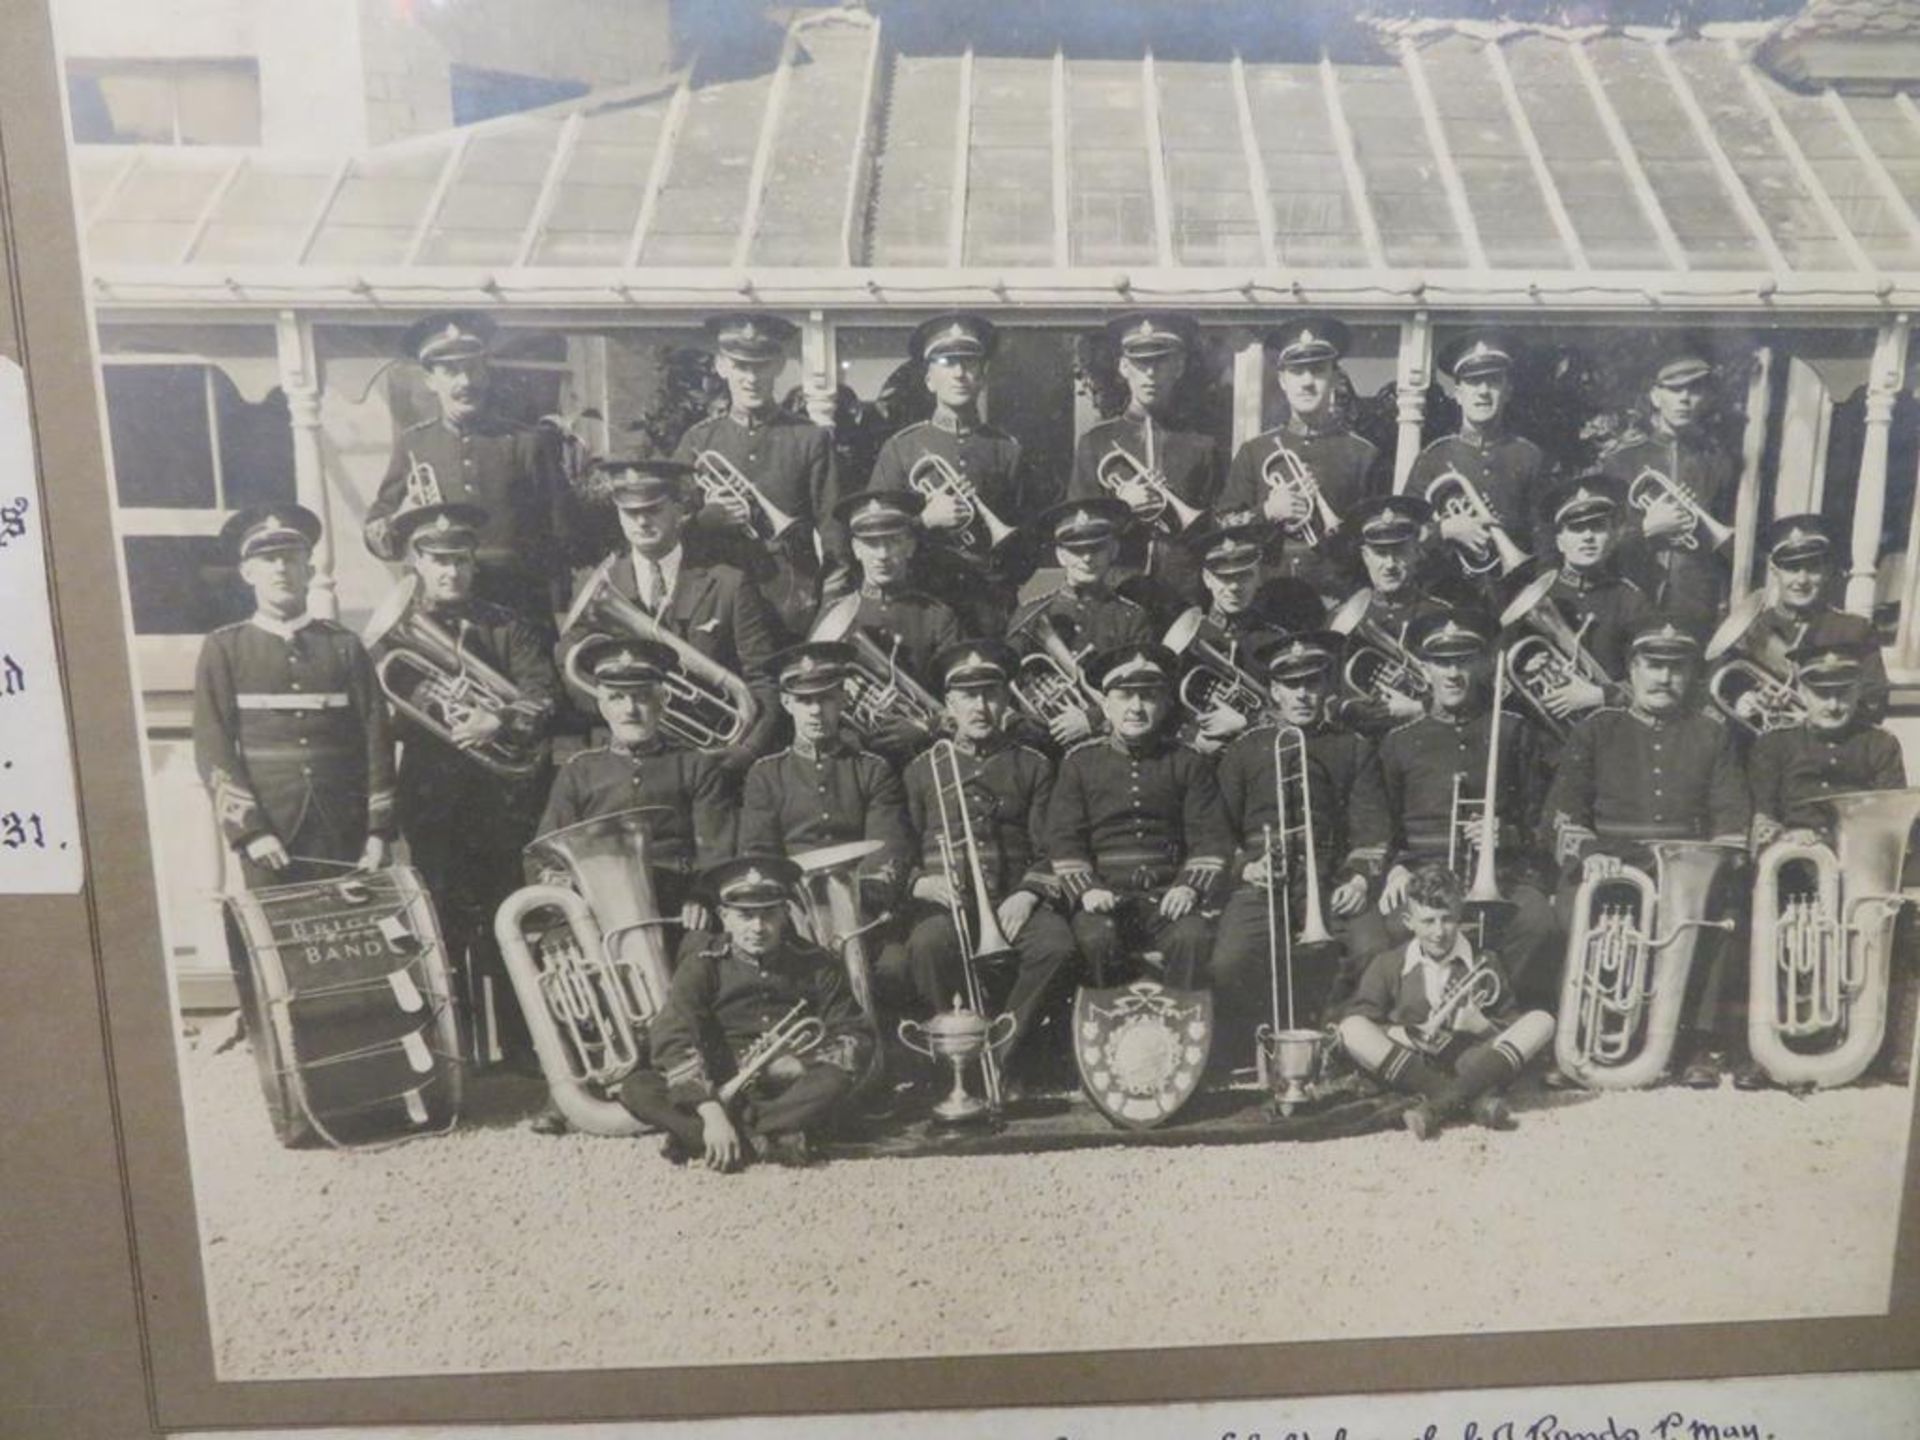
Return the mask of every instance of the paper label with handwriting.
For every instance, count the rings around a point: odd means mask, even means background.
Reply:
[[[63,680],[55,644],[44,533],[24,371],[13,360],[0,355],[0,618],[0,820],[0,895],[77,893],[82,883],[83,864]]]

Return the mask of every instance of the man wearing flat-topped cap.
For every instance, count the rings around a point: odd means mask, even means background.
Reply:
[[[395,515],[404,508],[433,503],[478,505],[487,515],[477,539],[475,596],[513,610],[548,635],[568,576],[560,541],[567,485],[558,431],[515,423],[492,409],[490,358],[496,326],[482,314],[451,313],[426,316],[405,331],[401,353],[417,364],[438,411],[396,434],[388,469],[367,511],[363,532],[368,549],[383,561],[405,561],[404,547],[391,530]]]
[[[753,311],[715,315],[705,323],[715,351],[715,371],[729,388],[728,410],[695,423],[680,440],[672,458],[694,466],[707,454],[738,470],[779,516],[751,497],[707,495],[693,525],[697,534],[732,538],[752,558],[752,575],[790,634],[801,634],[824,593],[841,593],[847,571],[844,532],[832,517],[838,491],[830,432],[779,408],[776,387],[798,329],[784,318]]]

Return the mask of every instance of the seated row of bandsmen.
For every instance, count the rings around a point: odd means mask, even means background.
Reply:
[[[651,638],[569,636],[562,641],[609,734],[558,769],[509,783],[476,764],[470,751],[497,738],[504,718],[477,706],[443,736],[407,721],[397,785],[386,705],[369,657],[353,634],[305,613],[316,519],[294,506],[237,515],[228,535],[257,605],[253,618],[209,636],[197,680],[196,745],[220,822],[249,887],[302,875],[313,860],[380,864],[397,829],[436,899],[451,954],[467,975],[499,974],[492,913],[520,880],[525,841],[576,821],[638,806],[665,807],[651,834],[655,892],[704,950],[714,916],[692,877],[728,854],[788,854],[859,838],[882,843],[867,881],[875,907],[899,909],[901,935],[879,947],[884,994],[899,1011],[937,1010],[954,994],[957,962],[931,767],[904,724],[876,750],[848,737],[845,698],[863,660],[840,642],[807,642],[772,654],[751,683],[775,692],[756,743],[708,754],[673,745],[663,727],[688,655]],[[1278,826],[1271,731],[1227,714],[1190,716],[1193,746],[1177,735],[1184,665],[1107,583],[1126,512],[1106,501],[1069,502],[1047,520],[1069,583],[1037,606],[1072,623],[1087,652],[1074,666],[1099,707],[1085,738],[1019,726],[1012,689],[1020,657],[1000,639],[961,640],[949,615],[924,660],[867,607],[905,604],[937,616],[939,602],[897,587],[917,521],[915,501],[895,492],[848,497],[846,519],[866,573],[859,625],[937,693],[956,752],[991,903],[1017,955],[993,998],[1017,1018],[1010,1063],[1055,984],[1081,967],[1096,982],[1115,978],[1123,954],[1155,953],[1169,982],[1217,990],[1223,1056],[1238,1054],[1269,1005],[1264,836]],[[1819,794],[1903,784],[1898,747],[1867,715],[1874,657],[1849,617],[1790,604],[1781,610],[1808,722],[1742,746],[1737,731],[1699,709],[1700,628],[1684,616],[1652,609],[1620,624],[1612,699],[1559,742],[1516,715],[1501,725],[1499,880],[1515,912],[1496,944],[1510,971],[1509,996],[1551,1008],[1572,883],[1663,837],[1755,839],[1819,823]],[[1204,527],[1197,555],[1214,603],[1207,622],[1261,687],[1272,719],[1301,730],[1309,775],[1318,887],[1339,946],[1300,949],[1300,1004],[1310,1024],[1362,1001],[1368,960],[1399,953],[1416,973],[1406,919],[1420,907],[1448,911],[1446,887],[1417,876],[1450,858],[1455,777],[1474,795],[1485,784],[1497,626],[1471,603],[1410,605],[1404,646],[1425,674],[1428,712],[1385,730],[1369,704],[1342,705],[1343,638],[1314,623],[1237,625],[1260,580],[1259,524],[1239,521]],[[464,504],[427,502],[394,517],[421,605],[469,656],[512,678],[533,733],[554,724],[562,708],[553,654],[532,624],[472,596],[484,518]],[[691,508],[682,467],[639,462],[622,468],[615,492],[631,549],[614,564],[638,603],[695,651],[752,603],[753,588],[723,566],[694,571],[674,528]],[[1832,541],[1814,518],[1776,526],[1770,553],[1783,599],[1791,577],[1827,566]],[[1727,1040],[1712,983],[1690,1007],[1684,1079],[1712,1085]],[[1420,538],[1405,502],[1382,502],[1359,527],[1379,580]],[[1578,534],[1619,509],[1613,486],[1586,476],[1556,489],[1555,522]],[[757,755],[784,714],[793,734],[787,747]],[[1300,914],[1308,882],[1296,855],[1288,897]],[[526,1046],[501,985],[507,1048]],[[1135,633],[1102,636],[1100,615]]]

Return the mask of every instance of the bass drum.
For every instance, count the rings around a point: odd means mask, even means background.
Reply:
[[[447,1132],[458,1122],[465,1080],[452,984],[436,914],[416,870],[394,867],[332,879],[261,888],[225,898],[226,925],[246,968],[237,975],[244,1018],[270,1120],[282,1145],[326,1144],[344,1148]]]

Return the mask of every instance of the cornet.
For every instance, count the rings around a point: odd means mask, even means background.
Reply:
[[[1312,512],[1305,518],[1283,522],[1282,529],[1291,537],[1310,547],[1317,546],[1323,538],[1338,531],[1341,521],[1322,492],[1312,468],[1304,458],[1283,443],[1276,441],[1275,449],[1262,461],[1260,475],[1269,491],[1279,491],[1307,500]]]
[[[1363,700],[1398,697],[1424,707],[1432,689],[1423,666],[1402,641],[1369,616],[1375,594],[1371,589],[1362,589],[1342,604],[1326,622],[1329,630],[1351,638],[1342,674],[1350,693]]]
[[[1231,657],[1203,634],[1207,615],[1197,607],[1190,607],[1172,622],[1161,642],[1185,663],[1175,695],[1180,705],[1194,720],[1201,721],[1223,708],[1242,714],[1249,726],[1259,724],[1270,708],[1269,694],[1257,679],[1235,663]]]
[[[587,578],[561,629],[563,634],[574,630],[654,640],[674,650],[677,664],[665,679],[666,705],[661,722],[662,730],[682,744],[695,749],[716,749],[736,745],[756,720],[760,706],[743,680],[694,648],[618,590],[610,573],[617,557],[609,557]],[[595,686],[578,665],[585,635],[568,647],[561,666],[566,681],[584,695],[595,694]]]
[[[1527,557],[1500,523],[1495,513],[1470,479],[1457,469],[1450,467],[1429,483],[1424,495],[1437,523],[1449,518],[1464,517],[1478,522],[1487,528],[1487,544],[1478,551],[1462,545],[1458,550],[1459,564],[1468,575],[1479,576],[1492,573],[1509,574],[1526,562]]]
[[[1416,1047],[1429,1054],[1439,1054],[1445,1050],[1450,1038],[1452,1022],[1456,1015],[1469,1004],[1484,1010],[1498,1002],[1503,988],[1499,973],[1486,960],[1476,960],[1467,973],[1447,988],[1424,1021],[1405,1032]]]
[[[709,448],[696,454],[694,477],[706,500],[731,510],[744,509],[748,517],[748,527],[757,538],[777,541],[800,522],[799,517],[789,514],[769,500],[743,471],[721,452]]]
[[[1791,682],[1791,676],[1781,674],[1768,665],[1751,641],[1753,629],[1768,605],[1764,593],[1757,592],[1737,602],[1707,644],[1703,658],[1713,666],[1707,680],[1708,695],[1727,718],[1755,735],[1802,724],[1808,715],[1806,702]]]
[[[971,533],[977,523],[982,528],[986,549],[996,549],[1014,534],[1015,527],[1006,523],[988,507],[974,484],[942,456],[928,452],[913,463],[908,475],[908,487],[927,499],[945,495],[952,501],[958,521],[957,530],[964,535]]]
[[[1200,519],[1201,511],[1183,501],[1174,491],[1158,467],[1154,423],[1149,415],[1142,426],[1147,456],[1144,462],[1116,444],[1101,458],[1096,467],[1096,479],[1105,492],[1121,498],[1124,489],[1136,485],[1142,486],[1149,492],[1150,504],[1134,513],[1143,522],[1157,526],[1165,534],[1179,534],[1192,527]]]
[[[801,1000],[755,1040],[741,1058],[736,1073],[719,1087],[717,1097],[721,1105],[729,1105],[777,1060],[808,1054],[824,1040],[825,1029],[821,1019],[804,1015],[807,1001]]]
[[[1687,489],[1665,473],[1649,466],[1643,469],[1629,485],[1627,495],[1628,505],[1644,514],[1657,499],[1666,499],[1678,504],[1687,514],[1691,523],[1668,542],[1677,550],[1697,551],[1701,532],[1705,534],[1713,551],[1723,548],[1734,535],[1733,527],[1720,522],[1704,509]]]
[[[433,465],[409,452],[409,466],[405,479],[405,502],[402,508],[408,510],[445,503]]]

